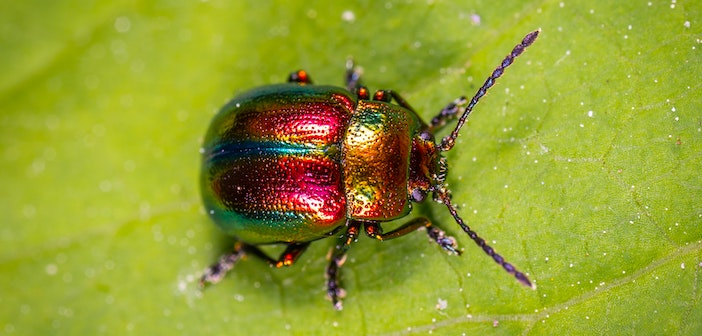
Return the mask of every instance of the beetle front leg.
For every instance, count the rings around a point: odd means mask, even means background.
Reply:
[[[439,114],[432,119],[429,126],[429,130],[433,133],[440,129],[450,121],[456,118],[461,113],[464,111],[468,103],[466,97],[459,97],[452,102],[446,105],[439,113]],[[376,100],[389,101],[391,97],[400,106],[413,112],[417,113],[407,101],[398,93],[392,90],[381,90],[376,92],[374,98]]]
[[[339,271],[346,259],[346,254],[351,243],[356,242],[361,223],[357,221],[349,219],[347,223],[347,228],[346,233],[341,236],[334,249],[331,253],[330,262],[326,270],[327,284],[327,294],[333,305],[336,310],[343,310],[341,299],[345,296],[345,292],[340,285],[340,280]]]
[[[445,107],[440,111],[438,115],[431,119],[430,126],[430,130],[432,133],[442,128],[450,121],[456,118],[461,111],[464,110],[468,102],[466,97],[459,97]]]
[[[407,234],[415,231],[420,228],[424,227],[430,239],[436,243],[445,250],[450,253],[460,255],[461,253],[457,248],[457,244],[455,238],[446,235],[444,231],[432,225],[432,223],[426,218],[420,217],[414,219],[387,233],[383,233],[381,227],[376,223],[365,223],[365,232],[370,237],[379,240],[388,240],[403,236]]]

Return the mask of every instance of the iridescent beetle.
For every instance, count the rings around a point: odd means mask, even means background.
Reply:
[[[360,74],[350,61],[347,65],[346,89],[330,86],[313,85],[306,72],[298,71],[290,75],[288,83],[259,87],[239,95],[223,107],[213,120],[205,137],[202,152],[201,189],[206,212],[220,228],[235,239],[233,251],[222,256],[201,278],[201,285],[218,282],[246,253],[259,256],[275,267],[291,266],[312,241],[335,235],[338,239],[326,271],[327,293],[335,308],[341,310],[344,292],[340,285],[340,270],[349,247],[358,237],[361,229],[371,238],[388,241],[424,227],[431,240],[450,253],[460,254],[455,240],[423,217],[415,218],[387,233],[382,232],[381,223],[401,218],[409,213],[413,202],[422,202],[431,191],[434,200],[445,205],[457,223],[483,251],[525,286],[534,287],[530,279],[498,254],[460,218],[445,186],[447,163],[440,153],[451,149],[471,110],[506,69],[538,36],[538,30],[525,36],[487,79],[470,101],[462,97],[449,104],[427,125],[397,92],[386,90],[376,91],[371,100],[368,89],[360,85]],[[459,115],[455,129],[439,143],[435,143],[434,132]],[[287,249],[276,259],[269,257],[255,245],[285,244]]]

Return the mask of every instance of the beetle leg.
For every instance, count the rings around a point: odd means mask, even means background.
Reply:
[[[390,94],[391,97],[395,100],[398,105],[404,108],[413,112],[417,113],[415,109],[411,107],[411,106],[400,94],[395,91],[391,90],[385,90],[386,93]]]
[[[303,243],[290,243],[285,250],[279,257],[278,260],[270,260],[269,263],[277,268],[284,266],[291,266],[298,258],[307,248],[311,244],[308,242]]]
[[[448,104],[440,111],[438,115],[431,119],[430,126],[430,132],[433,133],[442,128],[450,121],[456,118],[459,113],[464,110],[468,102],[466,98],[463,96],[456,99],[452,102]]]
[[[387,233],[383,233],[381,227],[376,223],[369,223],[365,224],[365,232],[369,237],[380,240],[387,240],[399,237],[415,231],[420,228],[424,227],[430,239],[436,243],[445,250],[450,253],[460,255],[461,253],[457,248],[456,240],[452,237],[446,235],[444,231],[432,225],[432,223],[426,218],[420,217],[414,219]]]
[[[312,81],[308,73],[304,70],[298,70],[291,73],[290,74],[287,81],[290,83],[307,84],[312,84]]]
[[[208,283],[214,284],[220,281],[226,274],[230,270],[231,270],[238,261],[247,254],[252,254],[264,260],[270,265],[277,268],[284,266],[291,266],[305,250],[309,246],[310,242],[302,243],[290,243],[277,260],[270,257],[255,246],[246,244],[241,242],[236,242],[232,252],[223,255],[219,258],[218,262],[210,266],[201,277],[200,282],[201,287]]]
[[[361,76],[362,72],[360,68],[356,66],[352,58],[348,58],[346,62],[345,87],[351,92],[356,93],[358,89],[362,86],[361,81]]]
[[[444,126],[448,122],[456,118],[458,114],[465,110],[465,109],[468,104],[467,98],[462,96],[456,99],[452,102],[446,105],[430,122],[429,131],[433,133]],[[396,102],[400,106],[411,111],[417,113],[405,99],[398,93],[392,90],[383,90],[382,93],[386,95],[389,94]],[[379,101],[383,99],[375,99]]]
[[[304,243],[289,243],[284,251],[280,255],[278,259],[274,259],[269,256],[257,247],[252,245],[244,245],[243,248],[246,253],[254,255],[262,259],[267,262],[270,266],[278,268],[285,266],[291,266],[298,258],[307,248],[311,242],[306,242]]]
[[[226,274],[246,253],[245,248],[245,244],[238,242],[235,244],[232,252],[223,255],[219,258],[218,262],[210,266],[205,272],[200,279],[200,287],[204,287],[208,283],[214,284],[220,281]]]
[[[347,252],[351,243],[355,242],[357,239],[361,224],[361,222],[349,219],[346,225],[347,227],[346,233],[341,236],[331,254],[330,262],[326,270],[327,284],[327,294],[336,310],[342,310],[342,305],[341,298],[345,297],[345,291],[341,288],[340,283],[339,270],[345,261]]]

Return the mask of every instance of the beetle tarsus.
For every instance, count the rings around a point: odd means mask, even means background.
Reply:
[[[346,62],[345,86],[349,91],[353,93],[357,93],[357,90],[362,86],[361,81],[362,70],[360,67],[356,66],[352,58],[349,57]]]
[[[331,262],[327,271],[327,297],[331,300],[333,305],[336,310],[342,310],[343,308],[341,299],[345,297],[345,293],[344,289],[340,287],[339,278],[339,274],[340,264],[334,261]]]
[[[215,284],[222,280],[228,271],[232,269],[237,262],[246,254],[243,244],[240,243],[236,243],[232,252],[222,255],[217,262],[209,267],[200,278],[199,285],[202,289],[207,284]]]
[[[346,254],[349,248],[350,244],[356,241],[362,223],[356,220],[348,219],[346,226],[347,228],[345,233],[340,237],[332,253],[330,262],[326,270],[327,286],[327,295],[336,310],[342,310],[342,304],[341,299],[345,296],[345,292],[340,285],[340,269],[346,259]]]
[[[447,236],[444,231],[432,225],[427,225],[426,229],[428,236],[441,247],[450,254],[460,255],[461,251],[457,249],[458,245],[454,237]]]

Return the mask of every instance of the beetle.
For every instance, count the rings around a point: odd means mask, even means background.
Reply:
[[[274,267],[292,266],[311,242],[322,238],[336,236],[339,242],[332,249],[326,272],[326,292],[335,309],[340,310],[345,293],[340,284],[340,269],[350,246],[363,230],[367,236],[381,241],[399,237],[421,228],[425,229],[430,239],[450,254],[461,254],[455,240],[424,217],[415,218],[388,232],[383,232],[381,224],[407,216],[414,203],[421,202],[432,192],[434,200],[445,205],[456,222],[482,250],[522,284],[536,288],[527,276],[505,260],[461,219],[445,185],[447,162],[441,154],[453,148],[460,130],[474,107],[506,69],[538,37],[539,29],[526,35],[502,61],[470,100],[461,97],[448,104],[428,124],[422,121],[413,108],[394,90],[379,90],[371,96],[367,88],[361,85],[360,72],[350,60],[346,66],[346,88],[314,85],[306,71],[298,70],[289,76],[288,83],[258,87],[239,95],[222,107],[209,126],[202,148],[201,191],[206,211],[216,225],[235,239],[234,248],[206,270],[200,281],[201,286],[218,282],[246,254],[258,256]],[[256,247],[264,244],[285,244],[285,249],[276,260]],[[456,127],[439,142],[435,142],[434,133],[457,117]]]

